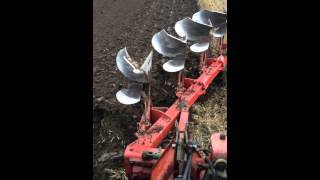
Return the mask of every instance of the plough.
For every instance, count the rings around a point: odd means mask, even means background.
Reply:
[[[138,103],[143,99],[145,108],[136,133],[137,139],[126,147],[124,154],[124,163],[127,176],[131,179],[172,180],[186,180],[227,179],[227,135],[220,133],[214,133],[211,137],[211,150],[201,149],[188,133],[188,128],[189,110],[199,97],[204,94],[217,75],[223,71],[227,64],[227,56],[223,53],[227,47],[223,42],[223,38],[226,33],[227,27],[227,14],[222,12],[213,12],[205,10],[201,10],[190,17],[177,21],[174,28],[179,38],[169,34],[164,30],[157,33],[152,37],[152,46],[158,53],[167,58],[168,61],[162,65],[163,69],[167,72],[171,73],[178,72],[178,78],[176,92],[177,100],[169,107],[157,107],[152,105],[150,90],[153,50],[149,53],[142,66],[138,67],[128,53],[125,47],[118,52],[116,60],[118,69],[124,76],[130,80],[128,88],[118,91],[116,95],[117,99],[120,103],[128,105]],[[188,51],[200,54],[199,67],[200,76],[197,78],[191,78],[185,77],[184,70]],[[214,57],[208,57],[207,52],[213,39],[215,39],[220,53]],[[170,133],[174,133],[174,138],[169,143],[165,144],[164,141]],[[147,84],[147,93],[143,92]]]

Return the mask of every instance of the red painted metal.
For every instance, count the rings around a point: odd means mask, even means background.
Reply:
[[[205,171],[203,170],[199,170],[198,166],[200,165],[198,164],[204,164],[205,162],[203,158],[198,152],[194,152],[192,155],[192,176],[193,180],[202,180],[204,176]]]
[[[152,170],[151,176],[151,180],[163,180],[168,179],[170,175],[174,173],[173,171],[174,169],[174,149],[171,147],[173,146],[169,146],[167,151],[165,152],[161,158],[157,163]],[[184,134],[186,130],[186,125],[188,121],[189,113],[188,108],[184,108],[181,112],[179,121],[178,128],[180,135],[180,141],[178,142],[182,142],[184,139]]]
[[[186,108],[182,110],[180,116],[178,127],[179,132],[180,132],[180,138],[182,138],[179,140],[183,140],[183,134],[182,135],[181,133],[183,133],[186,131],[186,123],[188,123],[189,112],[187,108]]]
[[[179,94],[179,99],[174,102],[169,108],[148,108],[147,115],[149,121],[154,124],[150,127],[141,125],[146,129],[143,133],[137,133],[138,139],[127,146],[127,147],[124,153],[124,157],[125,167],[127,175],[133,179],[138,178],[148,178],[160,180],[169,179],[173,179],[173,159],[173,149],[169,145],[167,149],[158,148],[161,143],[167,136],[172,129],[179,115],[180,117],[178,128],[180,132],[180,140],[183,140],[184,136],[185,126],[188,121],[188,117],[189,113],[188,110],[192,105],[206,90],[216,76],[223,70],[227,63],[227,56],[221,56],[217,58],[207,58],[205,54],[203,53],[200,60],[206,62],[206,66],[202,66],[202,74],[196,79],[184,78],[183,83],[185,90]],[[202,178],[201,173],[196,170],[197,163],[203,163],[203,158],[198,154],[193,153],[193,161],[192,167],[193,175],[198,174],[196,178]],[[142,153],[146,151],[162,153],[160,160],[151,160],[147,161],[142,159]],[[220,152],[220,145],[213,147],[218,147],[214,152]],[[167,168],[167,171],[163,170]]]
[[[164,153],[161,158],[153,168],[152,171],[150,178],[152,180],[162,180],[169,179],[170,175],[173,174],[174,166],[174,150],[170,145],[165,153],[164,151]]]
[[[220,158],[227,159],[227,136],[225,136],[223,140],[223,138],[221,138],[221,134],[217,133],[213,134],[212,133],[211,140],[211,147],[212,145],[211,154],[211,159],[213,160],[217,158]]]
[[[125,150],[125,157],[129,157],[127,158],[125,158],[125,167],[127,174],[130,174],[133,179],[136,177],[142,178],[143,177],[148,178],[150,175],[151,171],[150,171],[154,164],[156,164],[157,160],[151,160],[147,161],[142,159],[142,153],[147,151],[155,153],[159,153],[164,154],[162,153],[166,150],[165,149],[157,148],[153,148],[141,146],[136,146],[132,148],[130,148]]]
[[[223,44],[223,49],[227,49],[227,44]]]
[[[168,109],[167,107],[152,107],[151,112],[151,123],[155,123],[161,116],[163,116]]]

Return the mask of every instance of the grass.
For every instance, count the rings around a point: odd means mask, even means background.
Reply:
[[[198,3],[201,8],[208,10],[223,11],[225,6],[226,6],[226,0],[198,0]]]
[[[109,179],[112,180],[128,180],[127,176],[126,178],[125,170],[122,168],[118,168],[120,169],[105,169],[106,173],[109,174],[110,174]]]
[[[213,87],[209,90],[208,94],[203,97],[197,102],[193,105],[191,111],[192,115],[190,121],[190,129],[189,127],[191,137],[198,142],[201,147],[206,148],[210,148],[210,138],[211,134],[215,132],[219,132],[226,133],[227,125],[227,86],[226,77],[222,77],[223,82],[221,84],[217,84],[213,83],[212,85]]]

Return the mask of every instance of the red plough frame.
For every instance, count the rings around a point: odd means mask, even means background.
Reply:
[[[147,119],[151,121],[153,125],[147,129],[143,134],[139,134],[137,140],[128,145],[124,153],[125,168],[127,176],[133,179],[141,179],[162,180],[173,179],[174,175],[175,158],[174,157],[175,151],[173,147],[172,149],[173,141],[165,148],[157,148],[167,136],[174,126],[178,118],[179,139],[183,142],[189,115],[189,109],[200,96],[205,93],[208,87],[221,71],[223,71],[227,63],[227,56],[220,56],[217,58],[207,58],[203,52],[200,59],[201,62],[205,62],[206,65],[201,67],[202,73],[197,79],[184,78],[183,83],[185,90],[177,92],[178,99],[169,108],[165,107],[149,107],[147,114]],[[213,134],[211,138],[212,149],[210,159],[219,158],[226,158],[227,148],[227,141],[226,136],[222,137],[218,134]],[[204,163],[204,159],[198,152],[192,152],[192,178],[195,180],[202,179],[205,171],[199,170],[198,165]],[[145,159],[146,154],[156,158]]]

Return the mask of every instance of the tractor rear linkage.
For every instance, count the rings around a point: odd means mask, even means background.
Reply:
[[[214,173],[221,173],[225,172],[222,168],[226,168],[227,150],[227,139],[226,135],[217,133],[212,134],[211,139],[211,152],[208,158],[208,152],[200,153],[201,149],[193,142],[190,142],[191,139],[187,133],[187,129],[189,113],[189,109],[202,94],[204,94],[209,86],[219,73],[223,71],[227,63],[227,56],[220,55],[218,58],[210,58],[206,57],[206,53],[201,53],[200,64],[202,63],[201,71],[202,73],[197,79],[183,78],[183,88],[178,89],[176,93],[178,98],[170,107],[152,107],[150,102],[147,107],[146,114],[147,121],[143,115],[139,125],[144,129],[144,133],[135,133],[139,137],[135,141],[128,145],[125,150],[124,155],[125,168],[127,176],[133,179],[169,180],[178,179],[184,179],[189,180],[190,175],[193,180],[215,179]],[[177,129],[175,137],[167,146],[163,148],[159,147],[163,141],[174,127]]]

